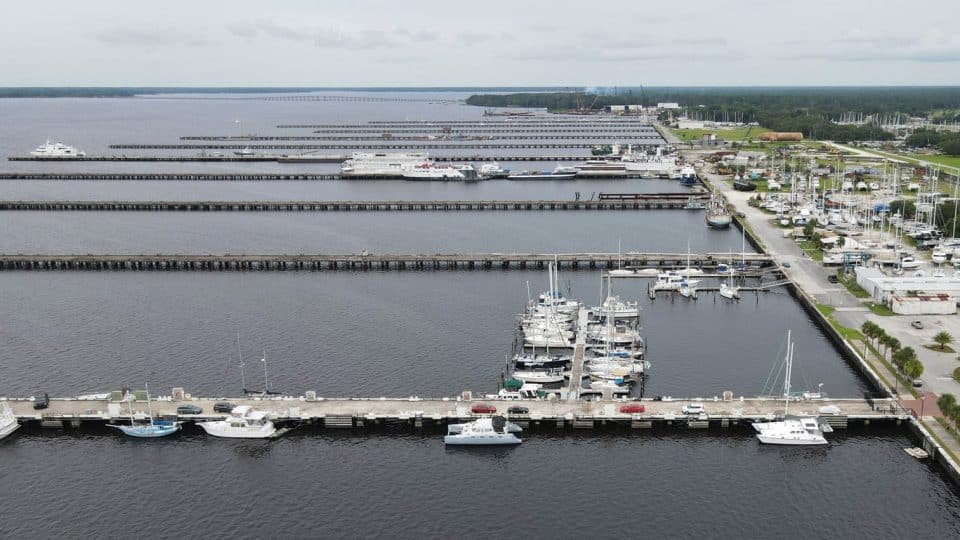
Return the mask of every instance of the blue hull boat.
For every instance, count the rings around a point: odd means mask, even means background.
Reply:
[[[179,431],[181,425],[177,422],[161,421],[155,421],[151,424],[133,425],[111,425],[128,436],[140,438],[157,438],[171,435]]]

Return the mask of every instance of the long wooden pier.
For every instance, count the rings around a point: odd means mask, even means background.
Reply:
[[[648,194],[632,200],[466,200],[336,201],[103,201],[99,200],[81,201],[50,201],[40,200],[0,201],[0,211],[114,211],[171,212],[298,212],[417,211],[538,211],[561,210],[631,210],[684,208],[690,200],[705,200],[705,195],[669,194]]]
[[[559,266],[574,269],[614,268],[618,263],[633,268],[681,268],[687,265],[688,253],[628,253],[563,253],[557,254],[509,253],[397,254],[252,254],[243,255],[217,254],[0,254],[0,270],[12,271],[298,271],[347,270],[404,270],[545,269],[548,263],[556,260]],[[690,264],[709,269],[730,260],[731,253],[709,253],[705,254],[689,254]],[[734,255],[749,267],[754,269],[773,265],[772,258],[766,254],[747,253]]]
[[[754,421],[772,420],[783,413],[783,399],[761,398],[734,398],[730,393],[693,400],[642,399],[646,412],[637,414],[621,413],[619,407],[634,400],[623,399],[569,400],[545,399],[501,400],[495,396],[474,396],[469,391],[458,397],[426,399],[416,397],[400,398],[322,398],[309,391],[306,396],[289,396],[269,398],[190,398],[182,394],[182,389],[176,389],[177,397],[154,397],[150,405],[155,416],[189,423],[224,418],[226,414],[213,412],[213,404],[222,400],[238,405],[248,405],[268,413],[275,422],[288,425],[313,424],[319,427],[355,429],[407,424],[412,428],[424,428],[468,421],[482,415],[471,413],[471,405],[481,401],[495,406],[498,414],[506,414],[510,405],[523,405],[529,413],[508,416],[525,427],[559,429],[601,429],[618,425],[631,428],[671,427],[685,429],[747,426]],[[44,428],[61,429],[130,421],[132,407],[134,419],[147,419],[147,403],[143,401],[126,402],[104,396],[83,398],[52,398],[47,409],[34,411],[32,399],[6,400],[21,423],[38,423]],[[911,415],[892,400],[852,398],[796,401],[791,408],[796,414],[818,415],[821,407],[834,406],[840,413],[823,417],[833,428],[847,428],[849,423],[896,422],[909,421]],[[683,413],[683,406],[693,402],[704,403],[705,415],[690,416]],[[202,407],[198,415],[179,415],[176,407],[186,404]]]
[[[465,133],[441,133],[434,139],[413,135],[386,135],[382,132],[360,132],[337,134],[289,136],[275,136],[255,135],[239,137],[233,136],[180,136],[179,140],[188,141],[259,142],[280,141],[396,141],[421,142],[427,144],[437,142],[457,142],[515,140],[592,140],[596,144],[617,142],[627,140],[660,140],[659,135],[632,131],[619,131],[614,133],[592,132],[571,132],[564,134],[544,134],[540,132],[536,134],[516,133],[505,131],[498,131],[482,135],[473,135]],[[258,145],[250,145],[252,149]]]

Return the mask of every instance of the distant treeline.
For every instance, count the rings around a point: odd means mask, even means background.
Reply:
[[[505,94],[501,95],[481,94],[468,97],[467,104],[488,107],[541,107],[556,111],[574,109],[580,106],[591,106],[596,109],[612,105],[636,104],[650,106],[663,102],[675,102],[686,108],[696,108],[700,118],[739,118],[746,122],[756,122],[765,127],[779,131],[800,131],[807,137],[845,142],[860,140],[885,140],[892,137],[875,125],[843,126],[832,123],[846,113],[881,114],[903,113],[914,116],[926,116],[933,110],[960,109],[960,87],[753,87],[659,88],[631,89],[598,95],[579,95],[570,92]]]
[[[960,133],[945,131],[937,131],[930,129],[918,130],[906,138],[906,144],[911,147],[932,147],[939,148],[942,153],[949,155],[960,155]]]

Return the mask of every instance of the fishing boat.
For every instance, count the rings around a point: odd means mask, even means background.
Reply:
[[[171,435],[179,431],[181,426],[179,422],[154,419],[150,405],[149,391],[145,386],[148,411],[149,423],[136,423],[134,414],[132,408],[132,399],[128,399],[128,406],[130,410],[130,425],[118,424],[110,424],[110,426],[119,430],[125,435],[137,438],[157,438]]]
[[[19,423],[12,410],[7,403],[3,403],[0,406],[0,440],[1,440],[10,435],[20,427]]]
[[[452,426],[448,426],[448,433],[444,438],[444,444],[449,445],[478,446],[497,445],[515,445],[523,442],[516,435],[507,431],[506,420],[502,417],[484,417],[465,424],[459,424],[451,431]]]
[[[787,352],[784,360],[785,364],[785,373],[783,391],[785,403],[783,421],[757,422],[752,423],[753,428],[757,431],[757,438],[761,443],[779,445],[824,445],[829,444],[822,433],[832,432],[832,428],[827,424],[821,423],[817,417],[809,416],[789,416],[789,407],[792,369],[794,350],[794,344],[791,340],[791,335],[788,331],[787,344]]]
[[[692,166],[686,165],[681,168],[680,173],[680,182],[685,185],[695,185],[698,181],[697,174],[695,170]]]
[[[265,412],[254,410],[251,406],[241,405],[233,408],[226,420],[199,422],[198,425],[209,435],[226,438],[245,438],[260,439],[271,438],[276,434],[277,430],[273,423]]]
[[[729,227],[732,221],[732,216],[727,207],[725,199],[715,194],[710,199],[705,216],[706,223],[710,228],[719,229],[724,229]]]
[[[687,298],[697,299],[697,291],[695,285],[691,285],[691,281],[685,280],[681,282],[679,291],[680,295]]]

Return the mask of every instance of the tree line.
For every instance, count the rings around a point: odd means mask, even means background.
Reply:
[[[939,131],[932,129],[924,129],[916,131],[906,138],[905,144],[910,147],[937,148],[944,154],[951,155],[960,155],[960,133],[945,131]]]

